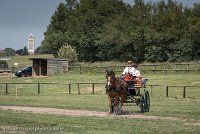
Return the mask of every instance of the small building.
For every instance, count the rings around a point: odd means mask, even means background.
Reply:
[[[68,59],[54,59],[38,58],[30,58],[31,61],[32,59],[32,76],[46,76],[56,74],[54,73],[64,72],[68,71]]]

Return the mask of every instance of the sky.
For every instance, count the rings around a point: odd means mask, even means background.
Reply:
[[[28,36],[32,33],[35,38],[35,48],[39,46],[40,46],[41,42],[44,38],[44,37],[43,33],[46,31],[51,19],[51,17],[54,13],[60,2],[65,2],[65,0],[0,0],[0,49],[10,48],[14,48],[15,50],[20,49],[21,49],[28,44]],[[200,2],[200,0],[176,0],[177,2],[181,2],[186,6],[190,7],[194,4],[192,3]],[[124,0],[124,2],[126,2],[132,5],[134,0]],[[146,2],[149,1],[160,1],[158,0],[145,0]]]

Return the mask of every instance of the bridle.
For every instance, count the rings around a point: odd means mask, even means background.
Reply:
[[[108,74],[106,75],[107,81],[107,87],[109,90],[114,89],[115,89],[115,85],[116,79],[114,74]]]

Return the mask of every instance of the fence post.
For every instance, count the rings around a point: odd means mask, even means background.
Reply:
[[[166,75],[166,67],[167,66],[163,65],[164,74]]]
[[[153,72],[155,75],[155,68],[153,64]]]
[[[40,83],[38,83],[38,94],[40,94]]]
[[[71,94],[71,84],[69,84],[69,94]]]
[[[82,69],[80,65],[80,67],[80,75],[82,73],[81,71]]]
[[[80,90],[79,83],[77,83],[78,90],[78,94],[80,94]]]
[[[6,83],[6,94],[8,94],[8,83]]]
[[[92,92],[94,95],[94,83],[92,83]]]
[[[166,97],[170,96],[168,94],[168,88],[170,87],[166,86]]]
[[[183,91],[183,98],[187,97],[186,96],[186,86],[184,86]]]
[[[189,69],[189,62],[187,65],[187,69]]]

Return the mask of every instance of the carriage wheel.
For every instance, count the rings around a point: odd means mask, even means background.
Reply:
[[[145,112],[145,101],[144,96],[141,96],[140,99],[140,106],[139,104],[140,108],[141,113]]]
[[[150,98],[149,93],[146,89],[145,94],[145,112],[149,112],[150,108]]]
[[[119,97],[118,110],[118,114],[121,114],[122,112],[122,102],[121,97]]]

